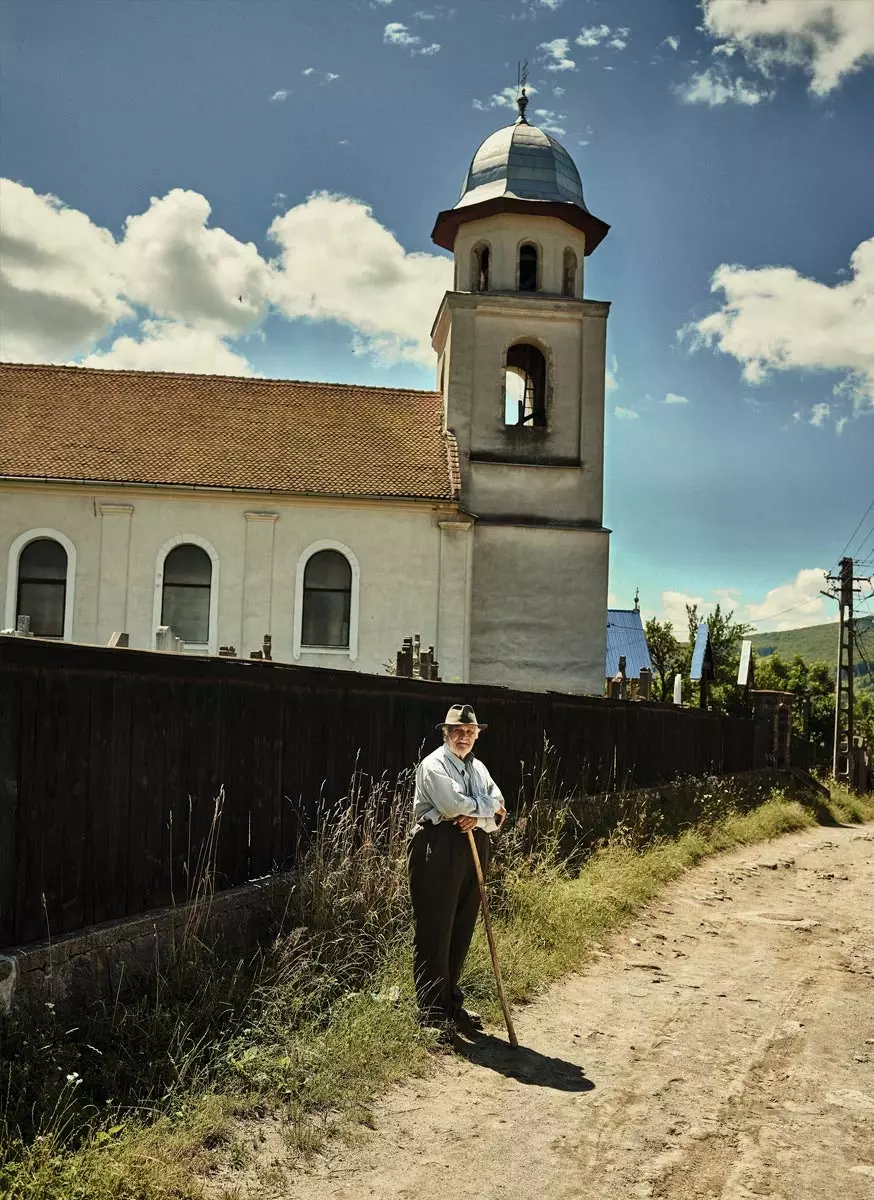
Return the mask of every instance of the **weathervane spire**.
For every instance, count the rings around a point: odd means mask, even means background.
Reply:
[[[527,59],[523,62],[518,63],[517,78],[517,90],[519,93],[516,100],[519,110],[518,123],[527,123],[527,119],[525,113],[529,101],[526,92],[526,88],[528,76],[528,66]]]

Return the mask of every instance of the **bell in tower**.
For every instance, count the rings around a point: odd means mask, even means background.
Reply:
[[[578,169],[560,142],[526,120],[527,95],[521,89],[518,120],[488,137],[474,154],[458,203],[439,214],[431,238],[455,256],[454,290],[445,295],[432,331],[448,427],[458,441],[462,484],[461,504],[474,520],[468,678],[473,682],[601,694],[603,690],[609,533],[603,526],[604,391],[608,303],[584,298],[584,260],[601,242],[610,228],[586,208]]]

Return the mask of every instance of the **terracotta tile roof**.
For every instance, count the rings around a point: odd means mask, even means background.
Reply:
[[[366,497],[456,499],[460,491],[456,439],[442,431],[441,393],[312,382],[0,363],[0,476],[218,487],[285,492]]]

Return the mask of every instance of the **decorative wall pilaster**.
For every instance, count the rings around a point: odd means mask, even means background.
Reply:
[[[473,534],[474,524],[472,520],[456,519],[439,521],[440,535],[440,559],[437,639],[436,649],[441,679],[450,682],[467,682],[469,678]]]
[[[243,514],[246,521],[241,642],[238,651],[240,657],[248,657],[251,651],[261,649],[264,635],[272,632],[272,594],[275,524],[279,514],[271,511],[248,511]]]
[[[103,502],[97,502],[101,520],[100,559],[97,605],[97,642],[105,646],[113,632],[128,632],[128,593],[130,553],[131,519],[134,509],[134,505]]]

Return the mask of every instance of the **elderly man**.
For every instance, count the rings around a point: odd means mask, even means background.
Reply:
[[[469,704],[451,706],[443,723],[437,726],[443,733],[443,744],[422,760],[417,769],[414,805],[415,826],[408,853],[410,889],[415,921],[414,966],[417,998],[423,1021],[456,1030],[466,1036],[474,1036],[481,1028],[480,1018],[464,1009],[458,980],[470,944],[480,904],[478,884],[467,832],[473,830],[484,872],[490,857],[489,834],[498,830],[507,816],[502,795],[485,766],[473,754],[474,744],[483,728]]]

